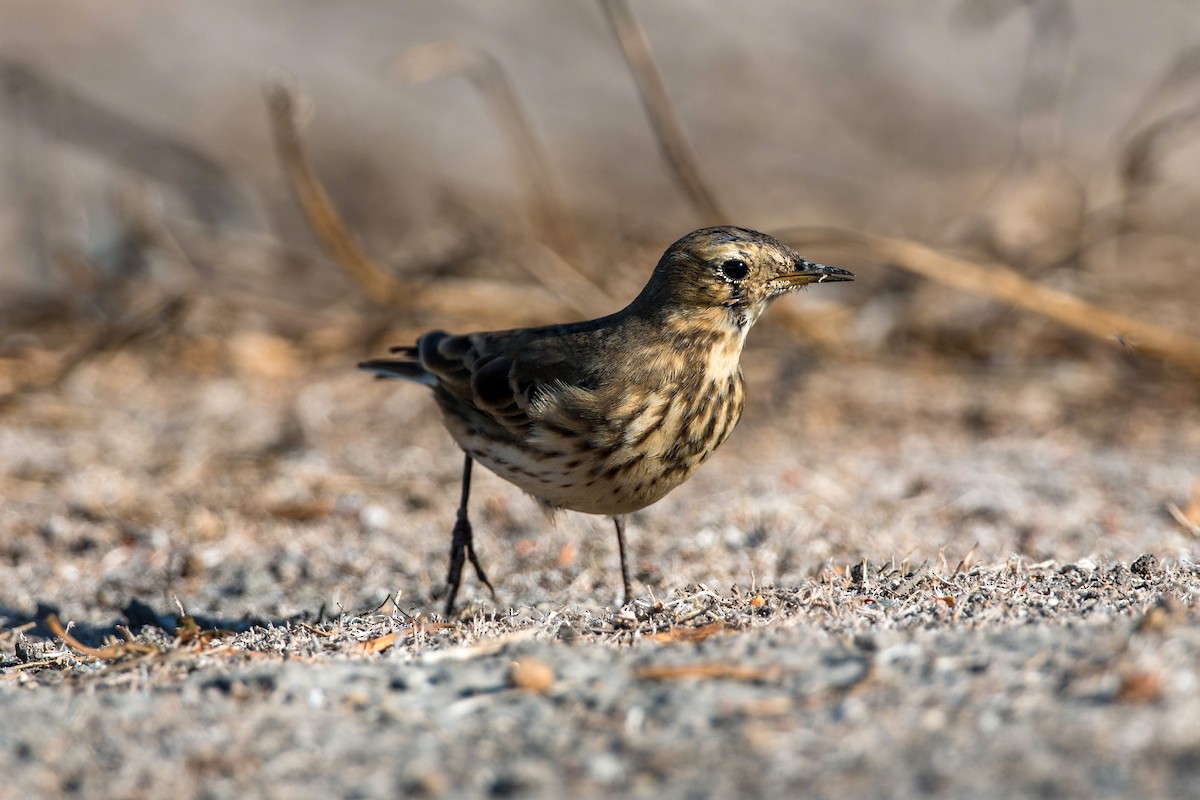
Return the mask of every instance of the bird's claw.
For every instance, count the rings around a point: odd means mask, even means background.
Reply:
[[[445,616],[449,617],[453,614],[454,603],[461,584],[461,578],[464,565],[469,560],[479,580],[487,587],[493,598],[495,597],[495,589],[486,575],[473,546],[473,531],[467,516],[460,512],[453,529],[449,569],[447,579],[447,595],[445,607]]]

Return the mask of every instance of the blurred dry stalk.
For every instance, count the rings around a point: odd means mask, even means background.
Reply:
[[[1187,335],[1094,306],[1072,295],[1036,283],[999,264],[983,265],[969,262],[913,241],[824,228],[796,227],[779,234],[797,248],[816,244],[849,246],[884,263],[961,290],[994,298],[1042,315],[1100,339],[1129,344],[1150,355],[1200,374],[1200,341]],[[1031,10],[1033,30],[1020,99],[1020,126],[1015,163],[1034,180],[1042,171],[1039,165],[1056,159],[1058,115],[1068,67],[1066,51],[1074,26],[1069,7],[1059,0],[970,0],[962,6],[983,14],[989,23],[1016,7],[1026,6]],[[691,148],[666,93],[645,36],[625,0],[599,0],[622,43],[629,66],[635,73],[661,147],[696,208],[716,210]],[[1079,252],[1082,193],[1068,189],[1067,194],[1079,200],[1074,223],[1066,233],[1070,243],[1066,254],[1061,246],[1052,249],[1054,262]],[[1200,70],[1200,57],[1186,57],[1169,73],[1174,85]]]
[[[914,241],[826,229],[793,228],[781,234],[795,245],[852,246],[880,261],[944,285],[1009,303],[1101,339],[1131,344],[1148,354],[1200,374],[1200,342],[1189,336],[1094,306],[1074,296],[1030,281],[1006,266],[977,264],[933,249]],[[395,61],[401,77],[410,82],[457,74],[467,77],[486,98],[506,136],[519,172],[529,178],[531,216],[542,223],[553,270],[531,270],[532,275],[582,313],[595,313],[598,297],[606,305],[612,301],[589,279],[570,266],[561,249],[574,247],[563,231],[570,231],[543,151],[509,81],[494,58],[482,52],[449,42],[438,42],[409,50]],[[295,129],[294,104],[286,88],[274,88],[270,101],[280,156],[312,226],[331,253],[372,299],[387,305],[412,304],[414,288],[395,279],[368,258],[351,239],[306,158]],[[728,219],[701,174],[697,158],[667,94],[644,32],[624,0],[600,0],[639,86],[654,132],[676,179],[699,214],[715,222]],[[1021,102],[1022,120],[1016,161],[1039,179],[1041,163],[1052,162],[1057,140],[1054,130],[1068,63],[1060,53],[1047,60],[1045,52],[1069,41],[1073,25],[1069,9],[1057,0],[1031,4],[1034,26]],[[829,345],[829,330],[785,312],[785,321]],[[1078,224],[1070,229],[1071,252],[1078,254],[1083,242]],[[995,12],[997,3],[982,0],[975,6]],[[1064,257],[1057,247],[1054,264]]]
[[[4,95],[22,121],[32,125],[46,135],[83,149],[179,193],[199,219],[212,226],[244,224],[250,213],[236,178],[216,160],[188,144],[154,130],[88,98],[24,63],[0,61],[0,79],[4,87]]]
[[[496,261],[526,270],[537,285],[477,278],[404,281],[372,259],[352,237],[313,168],[298,131],[295,99],[288,89],[276,86],[268,94],[275,144],[301,207],[324,247],[368,298],[387,307],[430,311],[484,324],[545,321],[560,316],[563,303],[582,314],[595,315],[615,309],[617,302],[579,268],[579,244],[546,157],[509,77],[492,55],[452,42],[437,42],[404,52],[394,62],[398,76],[409,83],[460,74],[479,91],[507,145],[516,175],[526,182],[529,214],[537,242],[519,258]],[[243,210],[237,181],[216,161],[194,147],[157,134],[23,64],[0,62],[0,72],[17,126],[25,125],[99,156],[179,194],[204,228],[238,218]],[[1143,352],[1200,374],[1200,345],[1193,337],[1092,306],[1079,299],[1023,278],[1010,268],[1023,266],[1021,248],[992,246],[994,259],[1007,265],[964,260],[913,241],[861,235],[848,231],[792,229],[799,241],[834,243],[942,285],[1013,304],[1099,338],[1131,344]],[[1193,91],[1200,80],[1200,47],[1182,52],[1146,97],[1114,146],[1115,209],[1088,209],[1084,232],[1073,229],[1071,259],[1081,260],[1097,242],[1118,239],[1149,189],[1164,178],[1163,163],[1180,144],[1193,142],[1200,125],[1200,101]],[[95,340],[65,348],[53,359],[55,370],[32,365],[5,376],[10,384],[36,389],[56,384],[90,356],[137,337],[128,331],[156,330],[178,317],[172,309],[181,298],[152,286],[146,274],[137,278],[141,287],[155,289],[155,302],[131,303],[86,253],[65,252],[42,233],[45,211],[25,196],[19,206],[30,215],[28,227],[39,239],[37,253],[77,295],[59,310],[98,307],[109,318],[94,329]],[[1022,7],[1029,11],[1033,25],[1019,107],[1017,150],[1010,172],[1028,161],[1030,186],[1042,186],[1037,164],[1060,166],[1057,131],[1073,27],[1068,8],[1059,0],[969,0],[963,5],[1005,14]],[[657,141],[675,180],[705,223],[730,219],[701,173],[697,156],[670,101],[646,37],[625,0],[599,0],[638,85]],[[197,291],[196,273],[227,260],[191,256],[210,234],[206,229],[178,240],[180,229],[157,209],[120,210],[136,258],[148,249],[191,271],[187,285]],[[783,306],[773,317],[819,345],[834,346],[847,317],[845,308],[834,309],[832,323],[811,308],[801,313]],[[256,307],[269,303],[254,286],[244,293]],[[255,253],[282,251],[277,241],[255,243]],[[1054,227],[1056,220],[1034,214],[1033,223]],[[231,246],[247,251],[245,236]],[[296,311],[280,308],[276,317]],[[1095,199],[1091,185],[1084,199]],[[1049,265],[1067,263],[1057,256]]]
[[[1151,186],[1162,178],[1161,167],[1169,153],[1181,144],[1194,142],[1200,131],[1200,94],[1196,91],[1200,83],[1200,47],[1191,47],[1179,54],[1132,114],[1121,139],[1122,145],[1118,159],[1121,197],[1116,229],[1118,233],[1136,228],[1133,216],[1137,206]]]
[[[574,266],[582,256],[577,233],[559,193],[544,147],[538,139],[509,77],[499,61],[485,51],[450,41],[438,41],[410,48],[395,58],[393,65],[398,79],[410,84],[453,76],[465,77],[483,97],[508,147],[516,176],[526,178],[529,214],[537,234],[548,249],[545,269],[530,270],[531,276],[565,298],[571,306],[582,313],[597,314],[613,310],[615,301],[604,289]]]
[[[1029,17],[1030,33],[1016,104],[1017,139],[1015,149],[1018,155],[1056,154],[1060,143],[1063,103],[1073,64],[1076,25],[1071,5],[1065,0],[962,0],[952,12],[952,23],[963,30],[974,33],[996,28],[1011,15],[1024,11]]]
[[[636,81],[645,107],[662,153],[671,169],[671,173],[705,225],[729,224],[731,218],[722,207],[716,196],[702,176],[697,157],[682,123],[671,102],[650,48],[648,38],[625,0],[598,0],[621,46],[623,53]]]
[[[0,375],[10,386],[7,392],[0,394],[0,415],[12,408],[18,400],[32,392],[55,388],[60,385],[78,368],[100,354],[119,350],[137,341],[172,330],[183,320],[188,306],[187,298],[183,295],[166,298],[147,311],[140,313],[132,313],[117,319],[107,321],[82,344],[57,357],[52,364],[43,369],[12,367],[0,370]],[[0,360],[0,367],[5,367],[4,362]]]
[[[614,32],[637,85],[653,131],[671,174],[696,212],[702,224],[732,224],[733,220],[720,204],[714,192],[703,177],[697,155],[688,138],[684,126],[671,101],[652,53],[647,35],[625,0],[598,0]],[[823,314],[813,308],[802,314],[785,305],[780,305],[771,318],[806,340],[828,349],[842,350],[840,332],[844,316],[835,308]]]
[[[1029,17],[1030,35],[1016,106],[1015,155],[990,193],[977,218],[966,223],[986,250],[997,259],[1023,271],[1039,271],[1065,265],[1084,266],[1095,261],[1100,245],[1120,246],[1122,236],[1142,229],[1141,205],[1164,181],[1164,163],[1172,153],[1195,141],[1200,131],[1200,100],[1195,96],[1200,79],[1200,47],[1190,47],[1178,54],[1158,81],[1148,90],[1112,143],[1109,158],[1099,160],[1103,168],[1083,181],[1068,166],[1061,147],[1061,130],[1068,85],[1072,74],[1076,24],[1072,6],[1063,0],[964,0],[954,10],[953,19],[963,30],[976,31],[994,28],[1011,15],[1023,12]]]
[[[1086,194],[1082,181],[1068,168],[1061,147],[1062,113],[1074,56],[1075,21],[1071,6],[1064,0],[964,0],[953,11],[953,21],[971,33],[995,28],[1009,16],[1023,11],[1028,18],[1030,32],[1016,104],[1013,154],[977,213],[958,224],[994,257],[1024,271],[1037,272],[1077,261],[1084,247],[1083,234],[1086,210]]]
[[[1200,341],[1188,335],[1094,306],[1070,294],[1034,282],[999,264],[980,264],[947,254],[911,240],[873,235],[829,228],[798,226],[775,233],[795,247],[848,247],[856,253],[952,287],[993,298],[1041,315],[1110,343],[1131,345],[1137,350],[1200,375]]]
[[[296,196],[315,234],[331,255],[370,299],[382,305],[402,305],[413,302],[419,290],[415,284],[403,281],[388,273],[368,256],[349,233],[327,193],[317,177],[301,143],[298,131],[294,99],[291,92],[280,84],[268,89],[267,98],[276,148]]]
[[[407,49],[393,60],[395,75],[405,83],[414,84],[451,76],[462,76],[473,85],[487,104],[510,151],[517,176],[528,181],[529,215],[547,243],[568,258],[576,258],[579,248],[576,232],[556,187],[546,154],[513,87],[512,82],[498,60],[485,51],[452,41],[437,41]]]
[[[0,62],[4,104],[20,135],[39,146],[18,160],[17,203],[25,217],[32,260],[40,266],[41,292],[30,297],[7,296],[0,305],[0,319],[17,332],[41,324],[70,323],[68,343],[54,350],[33,336],[16,347],[17,357],[0,358],[0,414],[31,392],[53,388],[98,355],[177,329],[191,303],[186,290],[162,285],[149,277],[157,255],[169,251],[170,268],[182,267],[192,279],[196,269],[163,224],[158,192],[162,187],[181,197],[209,236],[214,229],[248,221],[249,209],[234,177],[214,159],[190,145],[153,130],[93,100],[22,62]],[[52,212],[77,205],[69,190],[55,181],[46,139],[65,144],[117,165],[126,173],[114,180],[106,198],[113,213],[111,220],[80,231],[52,217]],[[34,129],[45,138],[24,137],[24,128]]]
[[[550,318],[554,312],[553,304],[539,302],[540,296],[510,282],[476,279],[468,281],[478,292],[465,292],[460,282],[419,283],[400,280],[374,261],[352,237],[311,165],[298,133],[294,97],[286,87],[277,84],[268,90],[268,107],[278,154],[298,200],[312,229],[328,252],[370,299],[381,305],[399,308],[413,308],[417,303],[435,310],[451,312],[470,308],[463,301],[472,294],[478,306],[478,313],[462,316],[486,319],[486,307],[521,309],[525,312]],[[560,301],[585,314],[613,310],[612,301],[602,289],[568,263],[564,257],[548,244],[538,254],[534,263],[521,259],[516,262]],[[478,297],[488,297],[487,302],[479,302]]]

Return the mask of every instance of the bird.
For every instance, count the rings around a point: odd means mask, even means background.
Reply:
[[[475,550],[468,509],[472,467],[475,460],[553,510],[562,509],[612,517],[616,528],[625,606],[633,601],[625,536],[627,515],[655,503],[688,479],[728,437],[742,415],[746,390],[739,361],[747,333],[774,299],[810,284],[854,280],[851,271],[808,261],[780,240],[748,228],[721,226],[698,229],[677,240],[662,255],[641,292],[624,309],[598,319],[539,327],[451,335],[438,329],[421,335],[414,344],[389,348],[392,357],[363,361],[357,366],[382,378],[407,380],[431,388],[447,431],[464,453],[460,501],[452,533],[444,615],[451,617],[466,562],[471,563],[479,580],[495,595]]]

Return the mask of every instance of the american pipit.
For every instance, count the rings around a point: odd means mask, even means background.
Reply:
[[[445,614],[451,615],[465,562],[469,559],[482,583],[493,590],[475,553],[467,509],[472,463],[476,460],[550,507],[611,516],[615,521],[626,605],[632,598],[625,539],[625,515],[656,502],[687,479],[729,435],[743,411],[744,387],[739,361],[746,334],[774,298],[811,283],[853,280],[851,272],[806,261],[778,239],[735,226],[700,229],[678,240],[664,253],[644,289],[624,310],[596,320],[536,328],[454,335],[435,330],[420,337],[415,345],[391,348],[400,358],[372,360],[358,365],[382,377],[407,379],[432,388],[448,431],[465,453],[461,500],[452,536]]]

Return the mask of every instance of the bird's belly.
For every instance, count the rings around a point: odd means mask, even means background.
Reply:
[[[559,425],[534,423],[527,438],[504,438],[493,431],[447,416],[447,427],[466,453],[493,472],[550,506],[592,514],[616,515],[629,513],[653,504],[687,480],[727,437],[741,415],[743,394],[739,375],[723,381],[707,383],[697,394],[663,393],[641,398],[634,411],[616,407],[604,422],[578,425],[572,431]]]
[[[590,514],[615,515],[631,513],[654,503],[685,481],[700,464],[700,459],[686,468],[664,470],[658,462],[642,460],[636,463],[624,463],[591,450],[564,453],[561,449],[532,450],[526,445],[502,444],[469,436],[455,436],[467,454],[494,473],[549,506]]]

